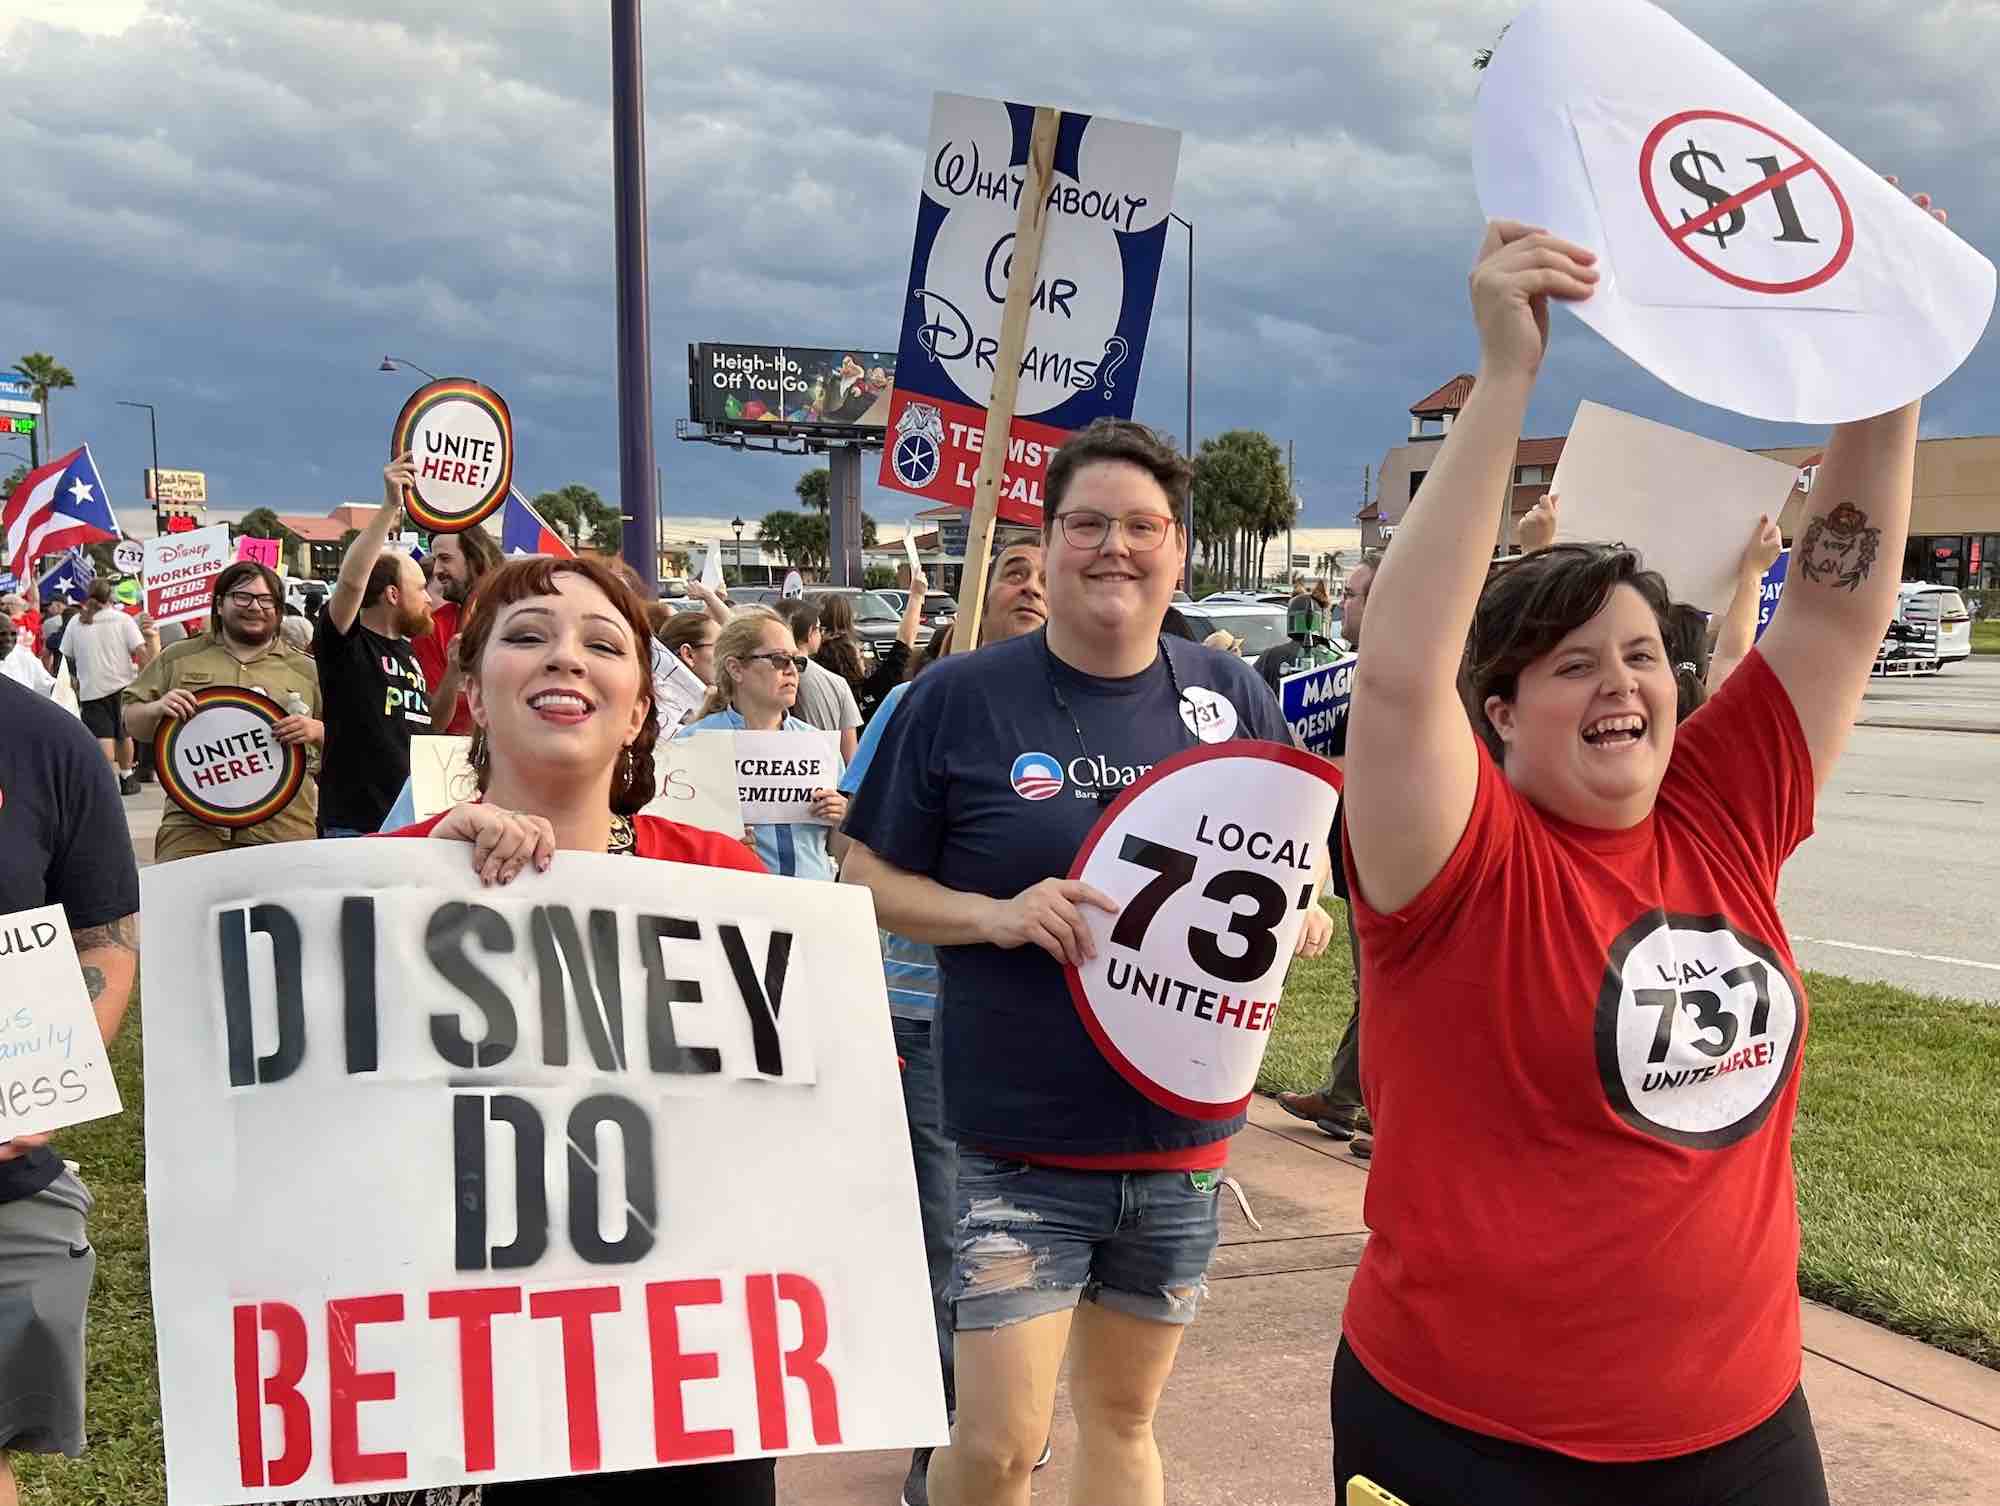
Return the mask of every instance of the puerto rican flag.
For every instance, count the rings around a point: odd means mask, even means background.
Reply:
[[[36,559],[75,545],[120,538],[120,529],[87,445],[27,474],[0,513],[0,529],[5,531],[5,555],[0,560],[18,578],[27,578]]]
[[[502,522],[501,552],[505,558],[538,555],[573,558],[574,552],[561,537],[533,508],[518,490],[510,487]]]
[[[37,583],[37,599],[43,601],[56,597],[79,603],[86,597],[95,578],[95,568],[80,547],[72,547]]]

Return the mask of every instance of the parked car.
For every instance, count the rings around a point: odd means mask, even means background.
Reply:
[[[1200,600],[1202,604],[1216,603],[1221,605],[1234,604],[1254,604],[1286,606],[1291,598],[1289,593],[1257,591],[1229,591],[1212,593]]]
[[[871,657],[879,657],[884,645],[896,640],[902,614],[877,592],[851,587],[816,585],[805,590],[805,599],[819,602],[832,595],[847,596],[850,600],[855,617],[856,635],[865,653]],[[915,646],[920,649],[928,643],[932,635],[932,626],[920,616]]]
[[[1198,641],[1221,629],[1243,640],[1240,655],[1253,659],[1264,650],[1286,641],[1287,615],[1281,607],[1259,602],[1234,602],[1210,597],[1198,603],[1178,606],[1178,610]]]
[[[1972,616],[1959,592],[1954,588],[1935,584],[1906,582],[1899,586],[1894,622],[1924,634],[1935,636],[1936,655],[1942,665],[1948,665],[1970,657]]]

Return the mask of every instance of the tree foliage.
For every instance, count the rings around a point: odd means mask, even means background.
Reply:
[[[828,544],[826,518],[805,515],[793,510],[777,510],[765,515],[757,526],[757,539],[762,548],[777,555],[786,565],[803,569],[824,569]]]
[[[595,489],[572,482],[556,491],[546,491],[533,498],[534,509],[573,547],[592,546],[616,550],[622,536],[622,519],[617,508],[605,502]]]
[[[1295,521],[1295,506],[1289,490],[1283,453],[1273,439],[1258,430],[1237,429],[1203,440],[1194,462],[1195,534],[1202,554],[1226,579],[1241,587],[1262,579],[1264,546]]]
[[[795,492],[801,502],[810,510],[824,515],[830,506],[830,468],[822,466],[805,472],[796,483]]]
[[[266,539],[276,539],[288,544],[296,542],[296,536],[283,525],[273,510],[267,507],[260,507],[251,510],[231,526],[231,538],[245,535]]]
[[[73,373],[45,352],[34,352],[21,357],[14,368],[14,373],[25,378],[32,384],[35,398],[43,407],[39,437],[41,453],[45,458],[55,453],[49,399],[51,391],[73,389],[77,384]]]

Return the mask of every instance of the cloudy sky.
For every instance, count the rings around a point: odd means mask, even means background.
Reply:
[[[59,443],[88,439],[121,505],[138,501],[146,417],[116,399],[156,403],[163,464],[208,471],[212,506],[310,511],[377,496],[387,429],[412,382],[376,370],[384,353],[489,381],[514,407],[525,490],[579,482],[618,491],[607,4],[590,0],[6,0],[0,7],[0,149],[8,210],[0,356],[47,349],[78,375],[52,414]],[[932,89],[1057,103],[1184,131],[1176,206],[1198,224],[1196,433],[1250,425],[1295,443],[1307,524],[1350,523],[1363,471],[1405,432],[1407,404],[1475,360],[1463,286],[1479,218],[1468,162],[1478,49],[1516,9],[1504,0],[1410,0],[1398,6],[1255,0],[950,7],[907,1],[647,0],[646,21],[655,418],[667,513],[686,524],[785,506],[804,462],[675,443],[691,339],[894,347]],[[1669,9],[1858,154],[1951,206],[1954,228],[1990,252],[2000,239],[2000,148],[1989,96],[2000,67],[2000,11],[1991,0],[1672,0]],[[1752,446],[1811,439],[1684,400],[1566,317],[1529,421],[1532,433],[1560,433],[1581,396]],[[1137,415],[1176,434],[1183,426],[1183,240],[1168,247]],[[1996,337],[1991,335],[1925,409],[1928,434],[1995,432]],[[883,521],[908,516],[908,499],[867,487],[866,506]]]

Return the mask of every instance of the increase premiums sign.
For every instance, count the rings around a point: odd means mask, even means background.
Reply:
[[[481,888],[460,842],[385,839],[256,848],[145,871],[145,987],[174,1006],[147,1015],[148,1200],[170,1502],[200,1506],[685,1464],[699,1460],[943,1443],[944,1415],[914,1185],[872,915],[860,891],[744,873],[570,853],[503,888]]]
[[[1103,416],[1131,417],[1165,242],[1180,133],[1064,111],[1048,191],[1048,222],[1033,296],[999,508],[1001,518],[1029,525],[1040,522],[1042,481],[1048,461],[1070,433]],[[935,97],[880,483],[936,501],[970,507],[993,383],[1019,198],[1024,185],[1034,106],[941,93]]]

